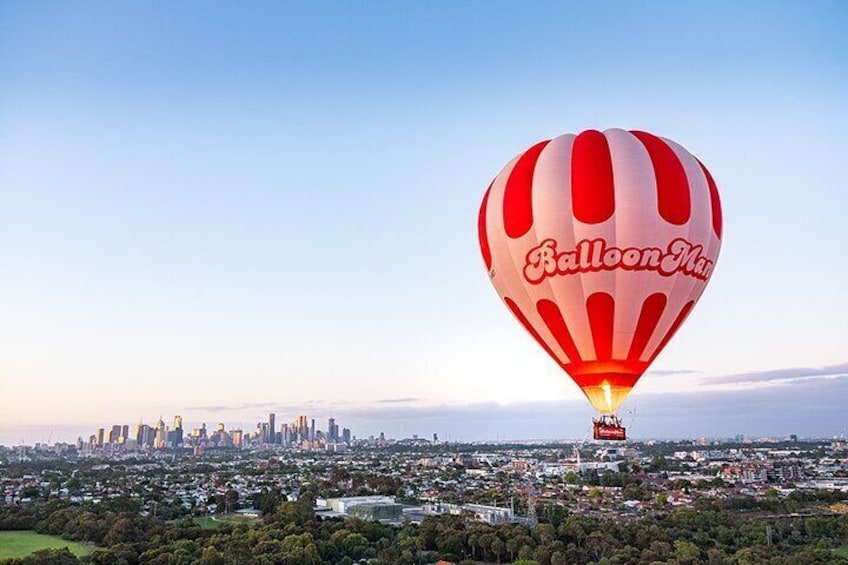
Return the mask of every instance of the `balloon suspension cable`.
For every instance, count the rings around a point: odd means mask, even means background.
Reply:
[[[630,410],[628,410],[627,415],[628,413],[629,420],[626,426],[625,427],[629,429],[633,427],[634,427],[636,419],[637,409],[636,405]]]

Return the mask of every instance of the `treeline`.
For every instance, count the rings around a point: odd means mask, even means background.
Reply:
[[[730,508],[727,503],[717,502],[632,521],[601,520],[563,511],[537,511],[548,520],[531,528],[514,524],[494,526],[468,521],[458,516],[427,517],[422,524],[396,527],[354,519],[318,519],[314,514],[309,496],[294,502],[281,501],[276,493],[265,493],[261,501],[265,507],[277,504],[264,519],[253,524],[221,524],[217,530],[202,529],[190,517],[173,521],[139,515],[137,502],[122,497],[97,504],[73,505],[64,501],[41,502],[23,506],[0,506],[0,529],[30,529],[98,546],[90,555],[78,559],[65,551],[44,551],[31,557],[5,562],[12,565],[73,564],[118,565],[315,565],[320,564],[351,565],[363,559],[375,564],[407,565],[433,563],[440,559],[463,563],[512,563],[520,560],[541,565],[588,564],[658,564],[795,565],[848,564],[848,560],[831,551],[848,543],[848,515],[758,518],[751,513],[757,508]]]

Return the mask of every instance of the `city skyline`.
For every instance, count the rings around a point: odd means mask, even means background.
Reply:
[[[113,424],[109,427],[100,427],[86,439],[82,434],[75,441],[78,450],[91,451],[97,449],[126,449],[155,450],[177,448],[193,448],[198,455],[208,448],[238,448],[248,446],[277,446],[310,450],[335,449],[338,444],[349,445],[355,438],[349,428],[340,428],[333,417],[328,417],[326,430],[317,427],[315,419],[302,414],[292,421],[280,423],[279,430],[276,425],[276,413],[268,413],[266,420],[257,422],[252,430],[239,425],[232,427],[223,422],[207,427],[207,421],[202,421],[196,426],[184,426],[184,418],[178,414],[173,416],[173,423],[170,427],[161,415],[152,425],[144,423],[143,419],[134,424]]]
[[[701,302],[623,405],[623,414],[637,412],[636,435],[735,433],[839,434],[848,378],[846,294],[848,263],[843,133],[848,125],[848,8],[840,3],[771,2],[656,5],[517,4],[472,2],[448,6],[261,4],[250,10],[234,5],[187,2],[176,6],[3,3],[0,12],[0,264],[0,443],[29,442],[137,414],[227,414],[223,420],[250,422],[258,412],[334,414],[369,434],[388,421],[386,432],[474,438],[482,418],[493,437],[580,437],[591,414],[581,393],[510,317],[490,288],[476,242],[477,211],[484,191],[503,163],[538,140],[590,128],[644,129],[675,139],[709,165],[722,197],[725,235],[721,258]],[[700,406],[697,420],[679,406]],[[777,405],[787,422],[774,420]]]
[[[707,389],[679,393],[657,392],[634,395],[623,415],[631,438],[638,439],[728,438],[741,434],[747,437],[802,437],[829,438],[848,435],[848,419],[844,414],[844,400],[848,395],[848,364],[827,367],[766,371],[724,376],[724,382]],[[506,404],[487,402],[448,405],[428,403],[419,398],[380,399],[364,409],[351,404],[314,402],[298,406],[286,406],[271,402],[236,405],[198,406],[180,411],[186,423],[199,424],[204,421],[211,427],[220,422],[248,430],[272,409],[276,415],[312,413],[319,422],[333,419],[358,432],[357,437],[377,436],[382,432],[392,438],[431,437],[435,432],[442,441],[487,441],[581,439],[587,436],[593,411],[579,398]],[[73,444],[79,434],[88,437],[93,424],[74,426],[58,424],[0,428],[0,444],[11,445],[62,440]],[[767,412],[749,408],[767,402],[770,408]],[[672,375],[654,375],[655,380],[672,379]]]

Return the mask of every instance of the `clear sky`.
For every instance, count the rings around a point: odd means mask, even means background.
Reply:
[[[644,129],[676,140],[705,162],[719,183],[725,214],[725,241],[713,279],[689,320],[636,388],[628,409],[644,402],[656,417],[689,402],[739,404],[733,414],[762,415],[791,384],[798,404],[816,395],[831,403],[810,416],[788,423],[800,433],[839,433],[848,420],[839,407],[848,397],[822,394],[848,374],[848,188],[845,181],[848,114],[848,10],[846,2],[331,2],[0,2],[0,442],[46,440],[44,429],[149,421],[181,412],[187,419],[253,423],[273,409],[283,422],[304,411],[319,418],[344,413],[367,434],[385,426],[388,407],[403,414],[393,431],[474,436],[472,417],[463,424],[439,415],[492,405],[507,419],[497,436],[509,436],[537,402],[563,403],[541,437],[583,431],[588,414],[575,387],[513,320],[488,283],[477,246],[476,213],[486,185],[508,159],[540,139],[588,128]],[[669,426],[707,435],[720,424],[745,433],[748,421],[709,411],[694,427],[683,413],[643,432],[659,434]]]

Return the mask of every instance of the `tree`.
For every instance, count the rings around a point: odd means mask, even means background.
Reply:
[[[700,550],[697,545],[691,542],[683,540],[678,540],[674,542],[675,552],[675,557],[680,564],[681,565],[692,565],[700,563]]]

